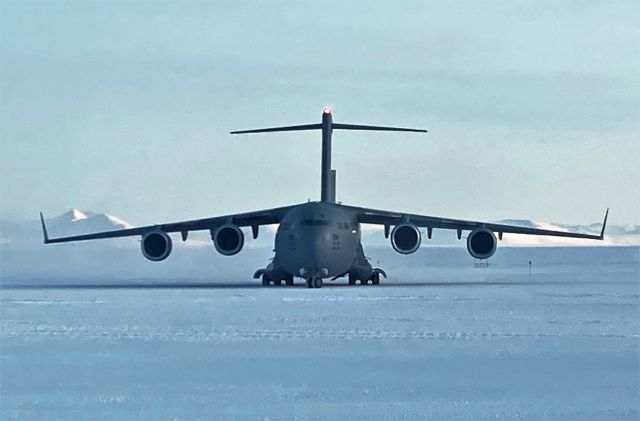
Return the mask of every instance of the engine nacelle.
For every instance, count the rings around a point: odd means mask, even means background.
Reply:
[[[485,228],[479,228],[472,231],[467,238],[467,250],[471,256],[477,259],[486,259],[490,257],[495,253],[497,246],[497,242],[496,237],[493,232]]]
[[[160,231],[151,231],[143,235],[141,243],[141,249],[145,258],[152,261],[162,261],[168,257],[172,250],[172,241],[167,233]]]
[[[211,236],[215,247],[218,252],[226,256],[235,255],[242,250],[244,243],[244,234],[238,226],[233,224],[224,224],[212,231]]]
[[[399,253],[404,254],[411,254],[418,250],[421,243],[421,234],[419,230],[415,225],[408,223],[402,223],[394,227],[391,233],[391,243],[394,250]]]

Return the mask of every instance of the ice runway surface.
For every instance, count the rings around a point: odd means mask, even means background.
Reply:
[[[464,418],[638,419],[639,385],[639,277],[637,264],[599,269],[578,266],[528,275],[501,271],[446,273],[432,275],[429,281],[407,277],[379,287],[339,286],[312,290],[301,287],[263,288],[248,282],[194,283],[175,281],[152,287],[142,283],[38,285],[37,279],[30,287],[1,289],[1,419],[283,419],[314,420]]]

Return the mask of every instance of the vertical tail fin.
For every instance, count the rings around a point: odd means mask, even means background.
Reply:
[[[331,109],[325,108],[322,114],[322,123],[291,126],[286,126],[266,128],[235,131],[229,132],[232,134],[242,134],[293,131],[322,130],[322,152],[321,175],[321,201],[326,202],[335,203],[335,171],[332,176],[331,163],[331,137],[334,129],[345,130],[380,131],[411,132],[426,133],[428,130],[421,129],[381,126],[362,125],[354,124],[333,123]]]
[[[331,170],[330,173],[330,189],[329,198],[331,203],[336,203],[336,170]]]

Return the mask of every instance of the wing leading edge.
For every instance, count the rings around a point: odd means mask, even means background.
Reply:
[[[389,211],[341,205],[358,214],[358,222],[362,223],[388,226],[395,225],[405,222],[412,223],[419,227],[427,228],[430,232],[433,229],[447,229],[461,231],[469,231],[479,228],[488,229],[498,234],[501,239],[503,233],[549,236],[599,240],[603,240],[609,211],[607,207],[600,234],[588,234],[517,226],[476,221],[454,219]],[[297,205],[278,208],[185,221],[168,223],[118,230],[55,238],[50,238],[48,233],[43,214],[40,214],[43,235],[45,244],[136,236],[152,231],[160,231],[168,233],[180,232],[184,241],[189,231],[210,230],[226,223],[232,223],[242,227],[252,226],[255,237],[259,226],[279,223],[286,213]]]
[[[45,244],[102,239],[128,237],[142,235],[151,231],[160,231],[168,233],[177,232],[181,232],[183,240],[185,240],[189,231],[207,230],[213,229],[220,225],[227,223],[232,223],[242,227],[251,226],[254,230],[254,237],[257,237],[257,227],[261,225],[267,225],[279,223],[284,216],[293,206],[284,207],[237,214],[233,214],[215,217],[154,225],[118,230],[54,238],[49,237],[43,214],[40,213],[41,222],[44,240]]]
[[[561,237],[599,240],[603,240],[608,216],[609,209],[607,208],[604,218],[600,234],[587,234],[525,227],[476,221],[454,219],[396,212],[364,208],[353,207],[347,206],[358,214],[358,222],[368,224],[385,225],[386,227],[404,222],[412,223],[419,227],[427,228],[429,232],[433,229],[444,229],[457,230],[460,238],[460,232],[464,230],[473,230],[479,228],[484,228],[497,233],[500,239],[504,233]]]

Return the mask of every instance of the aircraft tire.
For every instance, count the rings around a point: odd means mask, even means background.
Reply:
[[[348,280],[348,284],[351,285],[356,285],[356,281],[355,277],[354,277],[350,274],[349,273]]]
[[[314,288],[321,288],[323,284],[323,282],[322,278],[316,278],[313,280],[313,284]]]
[[[293,275],[288,275],[286,279],[285,280],[286,285],[289,286],[294,286]]]
[[[262,286],[269,286],[270,282],[268,276],[267,278],[266,274],[263,274],[262,277]]]
[[[373,273],[372,276],[372,280],[371,278],[372,285],[379,285],[380,283],[380,274],[378,273]]]

